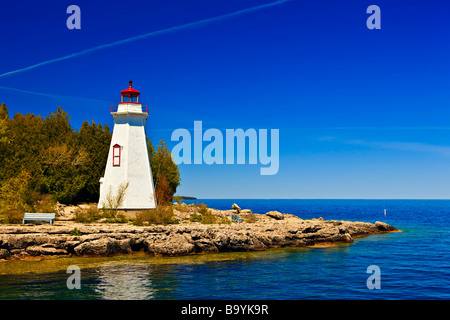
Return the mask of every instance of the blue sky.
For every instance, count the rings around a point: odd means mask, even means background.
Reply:
[[[194,121],[202,120],[204,129],[280,129],[280,161],[278,174],[271,176],[260,176],[260,165],[180,165],[182,184],[177,193],[202,198],[369,198],[450,199],[450,24],[448,17],[450,6],[447,1],[331,1],[296,0],[284,1],[251,0],[77,1],[33,1],[0,3],[0,102],[6,102],[12,116],[16,112],[46,115],[60,106],[70,114],[72,127],[78,128],[85,119],[112,125],[109,105],[116,104],[131,78],[141,94],[141,99],[150,109],[147,134],[155,144],[163,138],[171,148],[177,143],[170,141],[172,131],[178,128],[192,129]],[[81,30],[68,30],[66,8],[73,3],[81,8]],[[366,8],[374,3],[381,8],[381,30],[368,30]]]

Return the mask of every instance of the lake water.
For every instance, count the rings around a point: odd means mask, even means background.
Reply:
[[[152,257],[142,254],[128,256],[101,258],[64,258],[35,262],[0,262],[0,299],[278,299],[282,300],[297,299],[450,299],[450,201],[438,200],[211,200],[189,201],[201,202],[218,209],[230,209],[234,201],[243,209],[247,207],[258,214],[273,210],[297,215],[304,219],[317,218],[371,222],[383,221],[400,229],[404,232],[373,235],[356,239],[354,243],[323,248],[280,248],[259,252],[209,254],[185,257]],[[68,265],[78,265],[81,269],[81,290],[68,290],[66,284],[67,277],[66,269]],[[381,270],[380,289],[368,290],[366,283],[368,278],[367,267],[377,265]]]

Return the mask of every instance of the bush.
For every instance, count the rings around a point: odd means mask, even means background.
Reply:
[[[175,217],[172,206],[166,206],[158,205],[156,209],[150,209],[141,211],[137,213],[135,218],[133,222],[134,225],[155,224],[160,224],[165,225],[170,224],[174,224],[178,223]]]
[[[202,216],[195,212],[191,214],[190,219],[191,222],[201,222]]]
[[[116,193],[114,196],[111,186],[106,196],[104,200],[103,199],[102,205],[103,209],[102,209],[105,216],[115,218],[117,214],[118,210],[118,209],[123,203],[129,183],[127,182],[128,183],[123,183],[119,185]]]
[[[205,210],[207,211],[203,211],[203,213],[201,215],[202,217],[200,222],[204,224],[211,224],[216,223],[217,219],[215,215],[208,209]]]
[[[70,231],[70,235],[75,236],[80,236],[82,235],[81,231],[76,228],[74,228],[74,229]]]
[[[22,223],[22,218],[23,220],[24,213],[14,208],[6,208],[8,209],[4,209],[3,212],[5,219],[4,221],[9,224],[18,224]]]
[[[191,214],[190,219],[191,222],[200,222],[204,224],[212,224],[217,222],[217,218],[208,207],[206,204],[202,203],[198,203],[194,205],[189,205],[188,209],[190,207],[194,209],[194,213]]]
[[[241,214],[242,217],[244,221],[245,222],[249,223],[253,223],[258,221],[258,217],[253,213],[248,213],[244,214]]]
[[[178,210],[176,211],[185,212],[183,213],[191,212],[191,210],[189,206],[184,203],[178,204],[180,203],[175,202],[173,205],[174,209]]]
[[[82,223],[89,223],[94,222],[102,218],[100,211],[94,203],[87,208],[80,208],[76,209],[74,221]]]
[[[56,210],[56,202],[52,196],[48,194],[33,193],[33,200],[35,211],[35,212],[40,213],[54,213]]]
[[[20,174],[7,180],[3,184],[0,189],[0,206],[5,209],[12,209],[22,212],[20,213],[30,212],[34,211],[33,205],[32,190],[32,177],[30,173],[26,171],[21,171]],[[11,212],[7,213],[10,214]]]

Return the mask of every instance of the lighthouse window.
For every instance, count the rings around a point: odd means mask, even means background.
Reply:
[[[113,166],[120,166],[121,158],[121,147],[117,144],[113,146]]]

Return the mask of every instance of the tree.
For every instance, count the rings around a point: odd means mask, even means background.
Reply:
[[[98,200],[99,194],[99,180],[102,175],[106,164],[111,136],[109,126],[85,121],[78,131],[74,131],[70,124],[70,116],[60,107],[43,118],[39,115],[16,113],[13,118],[9,118],[8,110],[5,104],[0,104],[0,187],[8,180],[18,176],[24,170],[29,173],[30,177],[29,187],[35,192],[51,195],[55,200],[67,204],[82,201],[94,202]]]
[[[158,205],[170,205],[172,201],[172,193],[170,189],[169,185],[165,177],[163,175],[159,180],[157,186],[156,184],[156,188],[155,192]]]
[[[112,135],[108,126],[107,125],[97,124],[93,121],[90,124],[88,121],[84,121],[80,129],[76,133],[76,147],[80,150],[86,151],[87,161],[80,167],[79,174],[84,176],[86,182],[84,186],[80,191],[78,195],[78,200],[93,202],[97,201],[99,197],[99,181],[102,176],[103,178],[109,151],[109,147]]]
[[[29,172],[25,171],[21,171],[21,173],[16,177],[12,177],[5,181],[0,189],[0,208],[3,210],[7,209],[12,210],[10,209],[16,210],[22,213],[33,210],[32,195],[32,188],[31,184],[32,178]]]
[[[178,167],[174,161],[171,153],[168,149],[163,139],[157,147],[156,152],[152,145],[150,139],[147,139],[149,154],[151,165],[152,173],[155,186],[155,191],[158,191],[159,184],[166,184],[167,182],[167,186],[162,186],[159,191],[164,190],[169,194],[167,195],[171,200],[176,191],[177,188],[180,184],[180,175]],[[157,201],[160,202],[159,198],[157,193]]]

